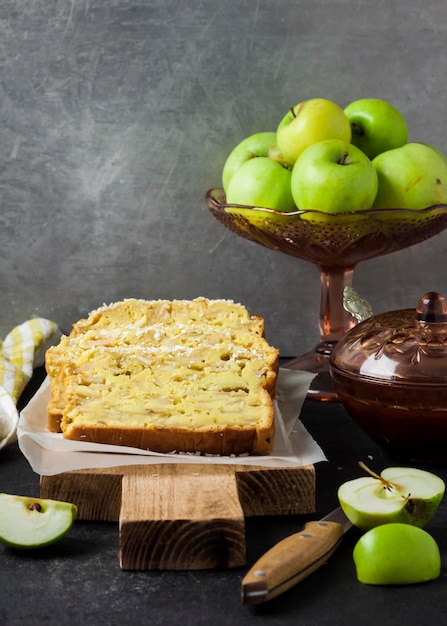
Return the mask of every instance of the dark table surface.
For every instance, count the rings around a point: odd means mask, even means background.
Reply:
[[[246,522],[247,567],[227,570],[185,571],[152,571],[136,572],[120,570],[118,557],[119,541],[117,524],[76,521],[68,535],[54,545],[38,551],[16,551],[0,545],[0,624],[114,625],[139,624],[164,625],[247,625],[254,624],[316,626],[347,624],[383,626],[398,625],[445,624],[447,612],[447,508],[445,501],[426,528],[438,542],[442,557],[442,574],[435,582],[397,587],[377,587],[360,584],[356,578],[351,552],[361,533],[354,528],[346,534],[341,545],[329,561],[307,579],[281,596],[263,605],[251,606],[240,604],[241,580],[250,565],[278,540],[299,530],[306,521],[323,516],[337,505],[336,490],[341,483],[361,474],[356,463],[361,459],[376,471],[399,463],[371,441],[352,421],[340,404],[305,400],[301,415],[303,423],[321,446],[328,460],[316,465],[317,498],[315,515],[248,518]],[[25,495],[39,496],[39,478],[14,444],[0,452],[0,491]],[[22,397],[21,404],[26,403],[43,373],[38,372]],[[426,468],[447,479],[447,465]]]

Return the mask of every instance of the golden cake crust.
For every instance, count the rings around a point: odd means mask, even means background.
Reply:
[[[144,428],[124,427],[117,427],[111,428],[104,425],[89,426],[83,425],[73,425],[63,436],[68,439],[113,445],[122,445],[162,453],[176,453],[231,456],[232,455],[267,455],[271,454],[274,438],[274,432],[270,421],[269,426],[257,428],[242,428],[226,426],[222,428],[198,428],[194,429],[178,428],[155,428],[150,425]],[[273,412],[271,417],[273,421]]]

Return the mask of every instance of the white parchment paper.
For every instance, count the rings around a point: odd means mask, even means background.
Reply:
[[[277,397],[275,401],[275,446],[271,456],[224,456],[185,454],[164,454],[127,447],[66,440],[58,433],[51,433],[47,428],[47,406],[50,399],[49,382],[47,378],[31,401],[21,412],[17,430],[19,447],[35,472],[41,475],[54,475],[65,471],[140,464],[180,463],[221,464],[239,464],[272,467],[300,467],[327,459],[323,452],[299,419],[300,412],[309,387],[316,374],[280,369],[277,384]]]

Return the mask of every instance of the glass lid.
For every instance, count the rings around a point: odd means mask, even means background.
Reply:
[[[361,322],[348,332],[336,345],[331,356],[331,367],[341,373],[356,378],[372,378],[381,381],[394,381],[404,383],[432,384],[447,383],[447,304],[444,297],[435,292],[428,292],[419,299],[416,309],[406,309],[391,311],[373,316]]]

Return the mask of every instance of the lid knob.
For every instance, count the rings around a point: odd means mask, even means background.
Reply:
[[[436,292],[428,292],[420,298],[416,311],[416,320],[427,323],[440,323],[447,322],[447,304],[445,298]]]

